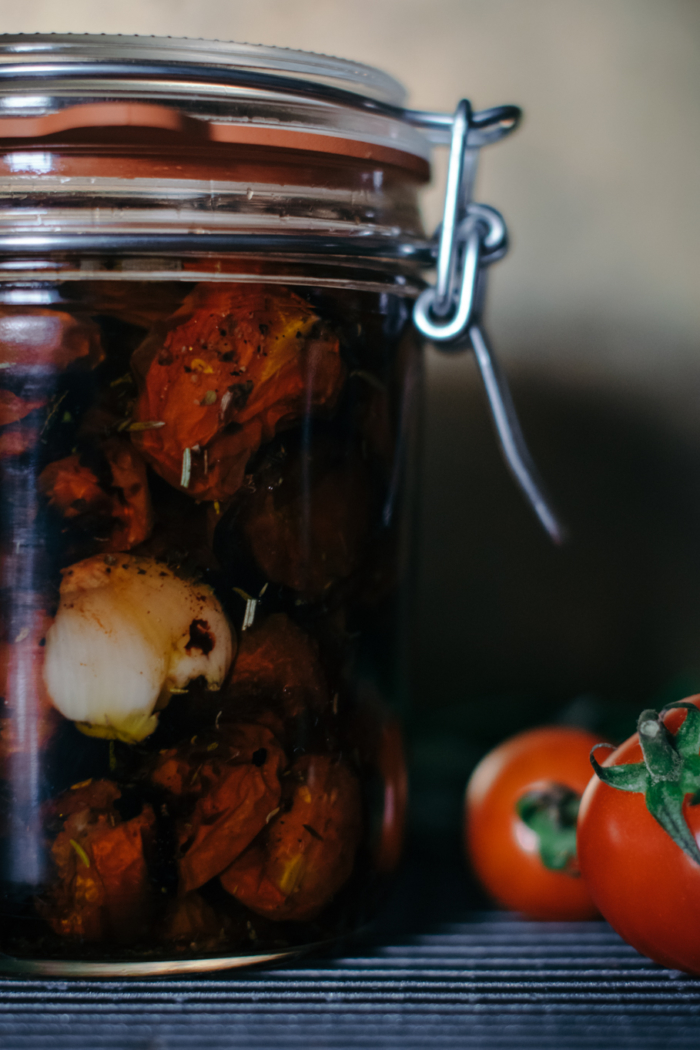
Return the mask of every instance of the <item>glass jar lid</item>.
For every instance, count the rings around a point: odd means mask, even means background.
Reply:
[[[361,143],[404,154],[407,163],[428,159],[433,141],[448,141],[451,115],[418,114],[403,108],[405,90],[394,78],[372,67],[327,56],[268,46],[170,38],[63,34],[65,35],[0,35],[0,137],[33,137],[84,126],[101,118],[112,124],[114,116],[94,109],[101,104],[134,103],[178,112],[212,126],[214,139],[307,147],[320,138],[327,139],[324,152],[355,152],[344,143]],[[143,119],[166,121],[168,117],[142,114]]]

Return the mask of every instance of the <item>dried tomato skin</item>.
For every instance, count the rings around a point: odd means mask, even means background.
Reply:
[[[38,910],[58,935],[87,942],[128,944],[138,941],[148,931],[152,908],[152,893],[146,856],[150,849],[155,829],[155,816],[152,808],[146,804],[138,816],[123,822],[114,804],[121,794],[117,785],[107,781],[96,781],[60,796],[48,808],[49,814],[62,820],[62,827],[53,842],[50,852],[56,876],[44,898],[37,902]]]
[[[74,454],[64,459],[52,462],[44,469],[39,477],[39,487],[49,501],[49,505],[56,507],[67,519],[75,518],[89,508],[102,507],[109,513],[110,500],[99,484],[96,474],[88,467],[81,464],[79,455]]]
[[[0,388],[0,460],[21,456],[36,449],[41,435],[41,424],[30,418],[33,413],[46,409],[55,390],[57,378],[67,369],[91,370],[104,360],[99,328],[94,322],[65,313],[51,310],[2,307],[0,311],[0,363],[2,384]]]
[[[105,520],[110,526],[110,535],[98,548],[105,553],[127,551],[144,542],[149,536],[153,526],[153,515],[145,466],[139,454],[127,440],[113,436],[101,443],[100,449],[111,477],[109,486],[103,485],[94,470],[82,462],[78,453],[51,463],[39,475],[38,486],[49,502],[66,520],[79,519],[85,516]]]
[[[222,727],[221,732],[197,745],[171,750],[160,756],[151,779],[154,784],[167,792],[168,796],[181,806],[178,828],[180,893],[185,894],[197,889],[222,872],[250,843],[264,826],[270,813],[277,808],[281,794],[280,776],[286,766],[286,757],[272,732],[263,725],[239,724]]]
[[[116,438],[106,440],[103,447],[112,475],[112,482],[118,493],[114,515],[116,526],[105,550],[118,552],[130,550],[144,542],[150,534],[153,524],[153,515],[145,466],[141,458],[131,445]]]
[[[242,485],[247,461],[263,442],[272,439],[278,426],[296,421],[306,412],[333,406],[345,376],[337,338],[319,327],[317,316],[303,299],[283,289],[261,285],[240,285],[233,288],[199,285],[168,323],[165,337],[153,336],[135,353],[133,363],[141,391],[133,413],[136,422],[162,422],[162,427],[132,433],[132,440],[159,474],[197,499],[226,500]]]
[[[262,468],[255,480],[255,491],[245,499],[239,513],[240,525],[256,561],[268,579],[286,586],[313,600],[321,599],[335,583],[348,577],[359,567],[364,556],[371,523],[372,495],[369,475],[360,457],[352,452],[348,454],[330,441],[316,440],[309,449],[299,448],[279,463],[273,460]]]
[[[195,802],[208,788],[209,784],[217,782],[224,770],[231,766],[252,764],[254,756],[262,748],[279,750],[279,743],[269,729],[253,723],[241,722],[223,724],[219,727],[197,735],[175,747],[160,752],[149,773],[150,782],[163,792],[170,806],[181,807]]]
[[[291,797],[269,824],[263,835],[222,874],[220,880],[226,890],[257,914],[279,921],[308,921],[319,915],[350,877],[362,831],[359,781],[343,762],[328,755],[304,755],[289,770]]]
[[[91,369],[97,366],[104,358],[99,329],[92,321],[74,317],[67,313],[47,309],[33,308],[30,313],[24,308],[4,307],[0,312],[0,361],[5,376],[44,377],[52,379],[54,375],[70,366]]]
[[[21,420],[19,423],[4,427],[0,433],[0,460],[18,457],[24,455],[36,447],[40,436],[40,431],[38,427],[26,424]]]
[[[281,720],[293,719],[308,711],[318,713],[324,710],[329,702],[328,689],[315,641],[284,613],[274,613],[241,634],[239,647],[231,677],[225,691],[225,700],[233,711],[243,703],[247,703],[248,709],[275,715]]]
[[[264,826],[268,815],[277,808],[280,796],[279,780],[274,779],[276,770],[269,776],[255,766],[235,766],[198,803],[190,821],[186,822],[180,832],[180,845],[184,852],[179,865],[181,894],[196,889],[215,877],[246,848]]]
[[[159,930],[159,939],[178,952],[193,951],[202,952],[223,951],[234,942],[242,940],[246,933],[245,924],[240,917],[237,923],[227,914],[221,910],[215,910],[196,890],[171,900]]]
[[[4,426],[19,422],[34,411],[45,407],[49,400],[45,397],[33,398],[23,398],[6,389],[0,388],[0,426]]]

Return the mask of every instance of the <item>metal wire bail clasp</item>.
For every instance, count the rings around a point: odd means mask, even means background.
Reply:
[[[514,106],[502,107],[473,114],[468,100],[461,100],[454,115],[443,220],[440,227],[436,263],[437,277],[435,286],[426,288],[415,302],[413,318],[417,329],[443,351],[463,350],[468,344],[473,349],[488,399],[493,420],[506,463],[541,523],[554,542],[561,543],[566,534],[550,503],[524,440],[505,377],[499,368],[480,322],[485,290],[485,267],[503,256],[507,249],[507,230],[501,215],[491,207],[470,202],[480,147],[505,135],[516,126],[520,113]]]

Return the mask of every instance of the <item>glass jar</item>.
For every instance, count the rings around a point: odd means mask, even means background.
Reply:
[[[436,252],[421,230],[416,194],[429,177],[430,140],[449,134],[453,118],[424,119],[402,108],[402,89],[382,73],[338,60],[269,48],[157,39],[53,36],[3,38],[0,47],[0,501],[2,708],[0,726],[0,968],[58,974],[142,974],[220,968],[276,959],[359,929],[371,916],[400,855],[407,779],[397,718],[406,690],[406,567],[421,360],[411,311]]]

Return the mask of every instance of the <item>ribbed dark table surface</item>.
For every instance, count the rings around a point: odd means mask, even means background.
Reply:
[[[700,981],[656,967],[627,947],[604,923],[540,924],[488,913],[400,943],[379,946],[334,960],[308,961],[291,968],[224,977],[146,981],[110,981],[0,980],[0,1047],[4,1050],[153,1050],[244,1047],[283,1050],[301,1047],[344,1048],[530,1048],[569,1050],[580,1048],[700,1048]]]

